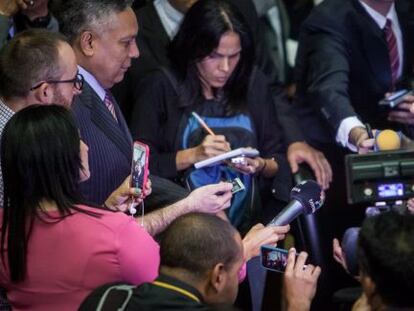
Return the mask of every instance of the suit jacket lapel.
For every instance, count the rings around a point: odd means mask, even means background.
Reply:
[[[126,123],[120,110],[117,104],[115,102],[115,108],[118,121],[116,121],[103,102],[88,84],[86,82],[84,88],[82,95],[85,96],[86,103],[89,107],[91,111],[91,121],[113,142],[128,159],[131,157],[131,152],[132,148],[131,144],[132,140],[128,129],[127,128]]]
[[[130,131],[124,117],[122,112],[118,104],[117,103],[115,98],[114,97],[115,104],[114,102],[115,108],[115,110],[118,122],[117,123],[123,134],[123,136],[127,142],[129,146],[129,153],[131,153],[131,146],[133,141],[131,135]]]

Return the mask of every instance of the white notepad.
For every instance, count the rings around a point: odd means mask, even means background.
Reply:
[[[258,150],[257,149],[249,148],[237,148],[239,149],[232,150],[228,152],[208,159],[195,163],[194,166],[197,169],[202,168],[207,166],[211,166],[219,163],[225,160],[230,159],[235,157],[244,156],[251,158],[258,156],[260,154]]]

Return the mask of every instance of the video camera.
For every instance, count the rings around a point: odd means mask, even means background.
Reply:
[[[407,199],[414,196],[414,150],[400,150],[396,151],[377,152],[361,155],[357,154],[347,155],[345,159],[346,170],[347,198],[349,204],[364,203],[388,202]]]
[[[414,197],[414,150],[399,150],[395,151],[384,151],[371,153],[362,155],[354,154],[345,156],[346,175],[347,199],[349,204],[366,203],[376,205],[367,208],[365,213],[367,217],[373,216],[379,213],[392,209],[401,212],[405,211],[405,206],[400,204],[395,204],[396,202]],[[345,254],[345,258],[349,272],[354,276],[358,275],[359,271],[357,256],[357,241],[360,228],[356,227],[346,229],[341,243]]]

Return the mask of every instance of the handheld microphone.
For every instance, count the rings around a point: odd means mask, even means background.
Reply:
[[[389,129],[379,131],[375,138],[376,148],[377,150],[381,151],[385,151],[396,150],[401,148],[401,133],[399,133]]]
[[[282,226],[288,224],[297,217],[302,214],[312,214],[316,212],[323,204],[324,200],[324,194],[321,188],[315,181],[311,180],[305,180],[292,188],[290,195],[291,200],[287,206],[275,217],[269,222],[268,226]]]

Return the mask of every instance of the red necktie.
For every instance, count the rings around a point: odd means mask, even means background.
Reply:
[[[112,95],[111,94],[109,91],[106,91],[105,98],[104,97],[104,102],[106,106],[116,121],[117,121],[116,112],[115,113],[115,108]]]
[[[400,63],[398,49],[397,41],[394,33],[392,29],[392,21],[389,19],[387,19],[386,24],[384,28],[384,32],[386,39],[388,47],[389,57],[390,61],[390,65],[392,76],[392,88],[394,89],[396,83],[398,79],[398,74]]]

